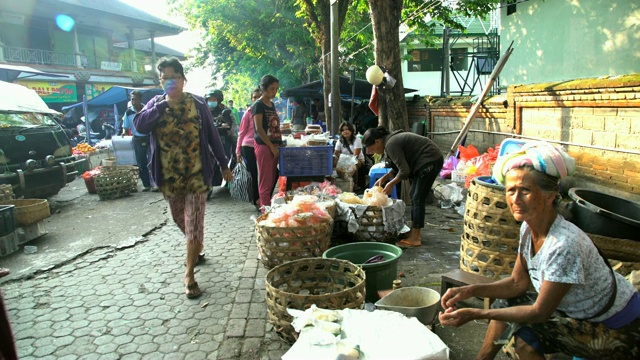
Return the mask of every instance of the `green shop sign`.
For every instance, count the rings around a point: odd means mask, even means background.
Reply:
[[[18,83],[35,91],[46,103],[62,103],[77,102],[77,92],[76,85],[73,83],[46,81],[20,81]]]

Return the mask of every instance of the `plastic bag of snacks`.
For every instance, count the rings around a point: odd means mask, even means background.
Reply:
[[[364,204],[371,206],[381,206],[379,207],[391,205],[393,202],[384,192],[382,187],[374,186],[373,188],[365,190],[363,197]]]

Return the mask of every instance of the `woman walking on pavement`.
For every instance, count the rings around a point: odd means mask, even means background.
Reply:
[[[182,91],[186,81],[183,66],[176,57],[159,59],[157,67],[165,94],[153,97],[134,118],[134,125],[139,132],[150,134],[151,155],[150,174],[153,181],[159,188],[168,202],[174,222],[186,236],[187,245],[186,264],[184,283],[187,298],[195,298],[200,296],[202,292],[195,279],[194,268],[203,248],[205,206],[207,193],[211,188],[215,162],[222,168],[224,180],[231,181],[231,173],[227,166],[228,162],[205,100],[199,96]]]
[[[248,170],[251,175],[252,187],[250,196],[251,200],[258,210],[260,207],[260,203],[258,187],[258,171],[256,157],[254,149],[255,144],[254,135],[255,137],[254,126],[254,122],[251,107],[249,107],[241,119],[236,148],[236,154],[237,162],[240,163],[244,159]],[[255,88],[251,94],[251,99],[252,103],[256,101],[260,98],[261,94],[260,88]]]
[[[271,196],[273,192],[278,174],[277,166],[279,157],[279,148],[282,144],[282,140],[280,126],[280,122],[275,105],[272,101],[276,96],[279,85],[279,80],[271,75],[264,75],[260,82],[260,88],[262,91],[262,95],[258,100],[254,102],[251,109],[255,127],[255,153],[257,161],[259,173],[259,193],[261,206],[269,206],[271,201]]]
[[[437,176],[443,165],[443,156],[437,145],[428,138],[412,133],[398,130],[391,133],[383,126],[366,130],[362,140],[364,146],[369,150],[377,154],[383,155],[392,170],[376,181],[375,186],[384,186],[384,192],[391,196],[394,186],[402,180],[410,179],[411,214],[412,226],[409,236],[405,239],[400,241],[396,245],[404,248],[421,246],[420,232],[424,225],[426,199]]]

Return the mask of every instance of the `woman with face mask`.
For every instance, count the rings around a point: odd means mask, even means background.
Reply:
[[[135,128],[141,133],[150,135],[151,155],[150,174],[169,204],[173,220],[186,237],[187,242],[186,269],[184,279],[186,298],[197,298],[202,292],[195,280],[194,269],[203,249],[204,215],[207,194],[211,188],[215,161],[221,167],[225,180],[231,181],[231,173],[227,167],[228,160],[224,153],[218,133],[213,125],[213,119],[205,101],[202,97],[182,91],[186,81],[182,65],[177,58],[163,58],[158,63],[157,68],[165,94],[153,97],[134,118]]]
[[[282,140],[279,117],[275,105],[272,100],[276,97],[279,85],[279,80],[271,75],[266,75],[261,78],[260,87],[262,94],[260,98],[253,103],[252,108],[252,113],[254,124],[255,133],[254,137],[255,141],[255,145],[254,149],[257,161],[259,173],[259,194],[261,206],[269,206],[271,202],[271,198],[278,175],[278,171],[277,166],[279,158],[279,148],[282,144]]]

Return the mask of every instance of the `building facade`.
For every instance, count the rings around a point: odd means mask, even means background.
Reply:
[[[115,85],[141,87],[155,87],[158,83],[155,68],[156,59],[165,55],[183,57],[183,55],[165,47],[155,44],[155,38],[176,35],[184,29],[119,1],[79,0],[8,0],[0,4],[0,66],[27,66],[53,76],[20,73],[14,78],[5,80],[21,84],[35,90],[51,108],[59,110],[64,106],[80,102],[85,94],[88,100],[95,97]]]

